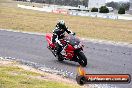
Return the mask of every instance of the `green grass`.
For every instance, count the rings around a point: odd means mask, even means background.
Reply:
[[[7,72],[16,73],[22,75],[30,75],[37,76],[41,76],[41,74],[28,71],[24,71],[24,70],[18,67],[14,67],[6,66],[7,67],[3,66],[0,66],[0,72],[3,71],[3,72]]]
[[[96,18],[87,17],[71,16],[58,14],[48,13],[36,11],[28,10],[17,8],[16,4],[19,3],[23,3],[21,2],[16,2],[8,1],[8,4],[6,1],[4,5],[2,1],[0,5],[0,28],[11,29],[23,31],[28,31],[44,33],[51,32],[54,28],[57,22],[57,20],[62,19],[64,19],[71,30],[77,33],[78,36],[90,38],[101,39],[116,41],[120,41],[132,43],[132,21],[119,20],[115,20]],[[25,4],[24,2],[23,4]]]
[[[0,88],[79,88],[79,86],[75,86],[74,84],[72,85],[73,84],[68,84],[55,81],[51,80],[53,81],[49,80],[45,80],[34,78],[32,77],[41,76],[41,74],[28,71],[22,69],[18,67],[10,66],[0,66]],[[13,74],[14,73],[16,74]]]

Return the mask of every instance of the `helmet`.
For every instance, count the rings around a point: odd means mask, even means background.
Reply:
[[[64,20],[59,20],[58,23],[59,26],[64,26],[65,24]]]

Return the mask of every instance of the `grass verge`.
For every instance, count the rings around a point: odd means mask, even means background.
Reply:
[[[98,39],[102,39],[116,41],[120,41],[132,43],[132,21],[118,20],[114,20],[97,18],[85,17],[73,16],[57,14],[41,12],[37,11],[28,10],[17,8],[17,4],[20,3],[22,4],[22,2],[18,2],[10,1],[11,0],[6,1],[0,0],[0,28],[11,29],[25,31],[38,32],[43,33],[52,32],[53,29],[56,24],[57,20],[62,19],[63,19],[67,22],[66,23],[72,31],[76,32],[78,36],[92,38]]]
[[[45,74],[41,72],[40,74],[39,71],[35,70],[38,72],[34,72],[26,69],[26,70],[20,67],[23,67],[20,64],[9,61],[0,60],[0,88],[80,88],[77,84],[67,83],[66,83],[62,81],[58,81],[54,80],[49,77],[48,76],[46,72]],[[32,69],[34,68],[29,68]]]

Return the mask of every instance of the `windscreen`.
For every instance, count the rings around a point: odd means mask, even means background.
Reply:
[[[72,45],[72,46],[79,45],[80,41],[76,36],[71,35],[67,35],[65,38],[66,41]]]

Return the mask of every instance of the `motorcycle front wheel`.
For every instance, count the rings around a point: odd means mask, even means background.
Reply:
[[[83,67],[86,67],[87,63],[87,59],[83,52],[79,52],[77,55],[79,60],[78,59],[78,63]]]

